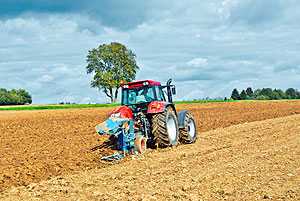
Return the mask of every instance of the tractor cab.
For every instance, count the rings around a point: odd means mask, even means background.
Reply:
[[[149,104],[150,104],[154,102],[167,103],[172,104],[173,100],[172,95],[176,94],[175,86],[171,84],[171,79],[170,79],[165,86],[162,86],[160,82],[155,81],[151,80],[146,80],[140,81],[130,82],[126,84],[122,85],[122,100],[121,104],[124,105],[131,107],[133,109],[137,108],[141,108],[143,110],[147,110]]]

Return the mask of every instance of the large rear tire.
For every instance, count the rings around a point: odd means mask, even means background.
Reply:
[[[195,142],[197,138],[197,130],[195,121],[193,115],[189,112],[188,111],[185,115],[184,122],[184,127],[180,129],[180,139],[181,143],[186,144],[190,144]]]
[[[179,135],[178,122],[177,117],[174,111],[171,107],[169,107],[162,113],[156,114],[152,116],[152,132],[154,140],[156,147],[163,148],[171,146],[174,146],[178,144]]]

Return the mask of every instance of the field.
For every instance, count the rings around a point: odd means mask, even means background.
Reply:
[[[171,149],[149,151],[146,155],[138,160],[127,159],[116,165],[111,165],[99,162],[99,157],[111,151],[103,149],[91,152],[92,148],[100,144],[105,140],[95,134],[94,126],[105,119],[110,108],[31,111],[0,111],[0,154],[5,157],[0,157],[0,199],[14,200],[18,196],[28,200],[31,196],[44,199],[49,199],[55,196],[73,199],[77,198],[88,199],[119,199],[131,197],[137,200],[142,197],[149,199],[190,199],[201,198],[205,200],[210,199],[236,199],[240,200],[267,199],[286,199],[295,200],[299,199],[299,183],[300,115],[300,101],[273,101],[269,102],[243,102],[192,104],[179,104],[178,109],[192,109],[197,122],[199,131],[199,139],[195,145],[184,145]]]

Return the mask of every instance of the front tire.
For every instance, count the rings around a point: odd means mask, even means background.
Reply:
[[[174,146],[178,144],[179,135],[178,122],[177,117],[174,111],[171,107],[169,107],[162,113],[156,114],[152,116],[152,132],[154,140],[156,147],[163,148],[171,146]]]

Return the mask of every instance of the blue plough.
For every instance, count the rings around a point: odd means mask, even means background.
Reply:
[[[135,138],[134,127],[134,123],[132,119],[123,118],[115,117],[109,117],[106,121],[96,126],[96,132],[100,135],[112,135],[116,137],[117,139],[117,147],[118,151],[111,155],[102,157],[101,160],[110,161],[120,160],[126,156],[126,154],[135,152],[134,151],[135,146],[134,143]]]

